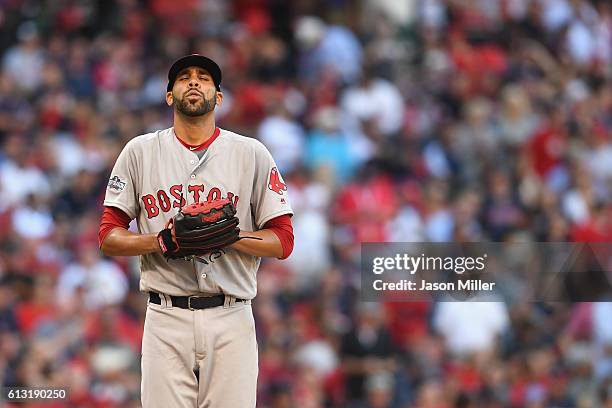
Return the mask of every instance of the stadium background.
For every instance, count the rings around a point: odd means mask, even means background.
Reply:
[[[167,70],[172,60],[191,51],[209,55],[223,66],[225,102],[218,113],[219,125],[260,139],[269,147],[290,187],[297,244],[290,260],[264,262],[259,273],[259,294],[255,303],[260,355],[258,407],[612,407],[612,305],[608,303],[550,304],[520,302],[520,291],[511,303],[398,303],[381,305],[358,303],[358,243],[368,241],[609,241],[612,236],[612,6],[607,0],[332,0],[328,1],[116,0],[0,0],[0,382],[6,386],[60,385],[69,387],[72,403],[48,406],[139,407],[139,355],[145,300],[138,292],[137,259],[101,257],[96,237],[103,193],[113,161],[124,144],[134,136],[171,125],[171,112],[163,103]]]

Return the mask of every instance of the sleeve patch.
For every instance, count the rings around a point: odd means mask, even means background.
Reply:
[[[112,190],[119,191],[117,192],[123,191],[127,183],[117,176],[116,175],[112,177],[111,178],[108,183],[108,188]]]
[[[283,191],[287,191],[287,187],[282,178],[276,167],[272,167],[269,177],[268,188],[278,194],[283,196]]]

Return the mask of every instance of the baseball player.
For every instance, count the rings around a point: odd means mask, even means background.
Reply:
[[[256,276],[261,257],[287,258],[293,249],[293,232],[290,220],[292,214],[286,187],[271,155],[259,141],[216,127],[214,109],[224,101],[220,88],[222,73],[215,61],[200,55],[188,55],[176,61],[169,70],[166,103],[173,108],[173,127],[136,137],[127,143],[114,165],[106,192],[99,236],[102,251],[109,256],[140,256],[140,290],[149,293],[142,344],[142,407],[205,407],[234,408],[255,407],[258,369],[257,345],[251,303],[256,294]],[[136,219],[139,233],[130,232],[127,228],[132,219]],[[207,221],[207,226],[192,226]]]

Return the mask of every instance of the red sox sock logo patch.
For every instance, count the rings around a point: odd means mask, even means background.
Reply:
[[[287,186],[283,181],[279,172],[275,166],[270,172],[268,188],[273,191],[280,195],[283,195],[283,191],[287,191]]]

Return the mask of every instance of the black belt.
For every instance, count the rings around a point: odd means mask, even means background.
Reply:
[[[195,310],[204,309],[221,306],[225,304],[225,295],[217,295],[208,297],[192,296],[170,296],[173,307],[178,307],[184,309]],[[149,302],[161,305],[161,298],[159,294],[155,292],[149,292]],[[240,299],[236,299],[235,302],[244,302],[247,300]]]

